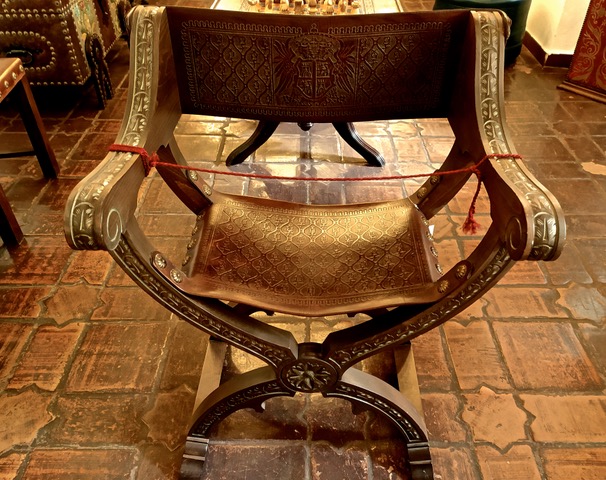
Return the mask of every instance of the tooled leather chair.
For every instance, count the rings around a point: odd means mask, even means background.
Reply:
[[[127,110],[115,144],[101,165],[73,190],[66,212],[66,236],[71,246],[78,249],[105,249],[140,286],[165,307],[212,336],[256,356],[268,365],[224,382],[201,402],[194,414],[184,453],[182,478],[197,478],[205,457],[210,427],[231,413],[244,407],[259,407],[267,398],[315,392],[348,400],[386,416],[407,439],[409,465],[414,479],[433,478],[424,419],[398,391],[383,381],[353,367],[363,359],[403,343],[438,326],[483,296],[517,260],[554,260],[562,249],[565,227],[559,205],[552,195],[527,172],[508,137],[503,108],[503,47],[509,23],[499,11],[452,11],[324,17],[266,15],[182,8],[137,7],[131,21],[131,70]],[[447,117],[457,140],[442,165],[409,199],[348,205],[310,205],[223,193],[205,182],[201,173],[187,166],[174,138],[175,127],[182,113],[272,121],[328,123],[410,118]],[[480,175],[489,197],[491,223],[476,249],[442,273],[427,222],[461,190],[474,170]],[[154,166],[196,219],[193,234],[181,261],[159,251],[137,222],[138,192],[150,166]],[[314,316],[367,313],[369,319],[329,334],[322,343],[297,343],[292,333],[251,316],[258,311]]]

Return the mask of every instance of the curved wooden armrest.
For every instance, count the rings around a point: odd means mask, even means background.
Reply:
[[[499,233],[513,260],[554,260],[559,257],[565,241],[566,228],[562,209],[553,195],[528,172],[522,161],[514,157],[493,159],[485,170],[484,181],[490,199],[491,215],[494,224],[498,226]]]
[[[143,148],[151,152],[168,143],[180,115],[179,102],[175,89],[161,87],[174,81],[174,68],[170,51],[170,39],[161,37],[168,36],[165,17],[161,15],[163,8],[153,7],[137,7],[129,14],[131,21],[131,35],[129,91],[121,129],[114,143]],[[145,176],[144,169],[137,154],[120,152],[109,152],[97,168],[78,184],[69,197],[64,218],[64,227],[68,243],[75,249],[102,249],[113,250],[136,208],[138,189]],[[153,44],[164,46],[161,50],[152,48]]]
[[[559,256],[564,243],[566,230],[562,210],[554,196],[534,178],[521,161],[510,138],[505,120],[503,93],[503,63],[505,38],[509,28],[509,19],[498,12],[478,11],[472,13],[473,28],[468,29],[466,42],[476,47],[466,49],[456,81],[459,94],[453,97],[449,118],[456,140],[448,157],[438,172],[470,167],[488,155],[511,156],[507,158],[493,158],[481,166],[482,179],[489,194],[491,213],[494,227],[513,260],[554,260]],[[423,184],[413,198],[428,218],[440,210],[454,197],[470,176],[470,172],[442,177],[436,175]],[[475,75],[469,75],[475,69]]]
[[[480,70],[476,76],[475,103],[479,107],[478,125],[483,148],[481,154],[512,154],[511,158],[493,158],[483,169],[483,179],[490,198],[491,216],[513,260],[555,260],[559,256],[564,244],[566,231],[563,213],[559,204],[555,198],[526,168],[520,158],[515,158],[517,153],[508,133],[506,122],[503,96],[504,40],[503,31],[508,32],[509,20],[504,16],[489,15],[484,12],[475,12],[474,16],[481,32],[482,48],[477,51],[477,59]]]

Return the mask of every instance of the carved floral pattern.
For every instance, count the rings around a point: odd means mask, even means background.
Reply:
[[[602,94],[606,94],[606,0],[592,0],[577,44],[567,79],[569,81],[591,89],[600,90]]]
[[[309,393],[322,391],[333,386],[337,379],[337,373],[333,367],[328,363],[318,359],[302,359],[286,367],[282,377],[288,386],[297,391]]]
[[[372,116],[379,105],[382,109],[382,115],[413,108],[431,111],[439,108],[446,71],[446,56],[451,33],[449,25],[438,22],[378,24],[334,27],[320,21],[305,32],[302,26],[246,23],[208,18],[200,19],[171,18],[175,13],[168,12],[170,22],[179,22],[180,35],[172,34],[177,49],[182,49],[181,55],[176,54],[177,62],[184,69],[187,85],[180,86],[183,109],[189,113],[220,114],[250,118],[275,115],[287,118],[310,114],[320,116],[338,113],[343,116],[364,114]],[[427,58],[436,59],[424,68],[415,68]],[[407,97],[405,104],[400,100]]]
[[[152,41],[155,28],[154,17],[158,14],[159,8],[140,9],[141,13],[133,31],[137,69],[132,73],[135,79],[134,84],[134,93],[131,98],[131,103],[127,106],[128,122],[121,136],[116,139],[116,143],[120,143],[138,146],[141,141],[141,136],[148,121],[151,111],[150,104],[153,69],[153,60]],[[71,205],[70,218],[70,239],[74,247],[80,249],[98,249],[108,247],[99,243],[93,232],[94,217],[97,209],[101,207],[99,200],[106,188],[132,157],[131,153],[117,153],[110,153],[101,169],[92,178],[88,177],[85,184],[81,184],[81,188]],[[118,238],[121,231],[114,230],[114,241]],[[116,226],[121,226],[122,222],[118,219],[114,218]],[[115,214],[119,216],[117,210]]]

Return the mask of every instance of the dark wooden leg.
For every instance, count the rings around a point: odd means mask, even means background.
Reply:
[[[203,474],[203,467],[208,450],[210,431],[214,425],[239,409],[250,408],[263,412],[265,400],[279,396],[294,396],[296,392],[310,393],[316,392],[328,397],[335,397],[348,400],[358,412],[366,409],[375,411],[390,420],[407,439],[407,465],[414,480],[434,480],[426,430],[422,416],[414,404],[398,390],[378,378],[352,367],[343,373],[341,377],[333,365],[320,358],[320,344],[299,344],[299,358],[273,366],[266,366],[235,377],[219,386],[207,394],[209,390],[219,383],[225,350],[219,350],[221,343],[210,343],[200,384],[203,390],[198,392],[192,424],[187,438],[180,475],[181,480],[200,479]],[[398,374],[400,381],[409,382],[404,375]]]
[[[14,247],[19,245],[23,238],[23,233],[15,217],[10,204],[2,188],[0,186],[0,235],[7,247]]]
[[[11,94],[17,101],[21,117],[27,131],[44,176],[48,178],[56,178],[60,170],[54,153],[52,149],[28,82],[25,76],[14,88]]]
[[[334,388],[327,392],[323,392],[323,396],[343,398],[353,403],[357,403],[364,408],[370,409],[382,415],[391,421],[407,439],[408,456],[407,460],[413,480],[434,480],[426,428],[422,416],[410,401],[397,390],[390,385],[374,376],[351,367],[343,375]]]
[[[274,368],[268,366],[257,369],[238,376],[224,383],[204,399],[195,411],[193,424],[187,438],[180,473],[180,480],[190,480],[202,478],[202,470],[206,457],[209,442],[208,438],[209,432],[213,425],[234,412],[243,408],[253,408],[259,411],[263,411],[263,402],[270,398],[278,396],[292,396],[296,393],[285,388],[276,376]]]
[[[86,39],[85,46],[86,54],[89,65],[91,69],[92,76],[98,100],[99,108],[105,108],[108,99],[113,98],[113,89],[110,78],[109,71],[104,55],[102,45],[100,39],[97,35],[89,35]]]
[[[268,140],[278,127],[279,122],[267,121],[259,121],[259,122],[255,130],[249,139],[230,153],[226,160],[226,165],[229,166],[242,163],[245,159],[264,144]]]
[[[335,122],[333,125],[341,137],[358,153],[367,161],[368,165],[372,166],[381,167],[385,166],[385,161],[382,155],[375,149],[367,143],[359,136],[352,123],[340,122]]]

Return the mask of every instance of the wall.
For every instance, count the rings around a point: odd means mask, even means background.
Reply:
[[[548,55],[557,54],[573,54],[590,0],[533,0],[529,12],[526,30]]]

